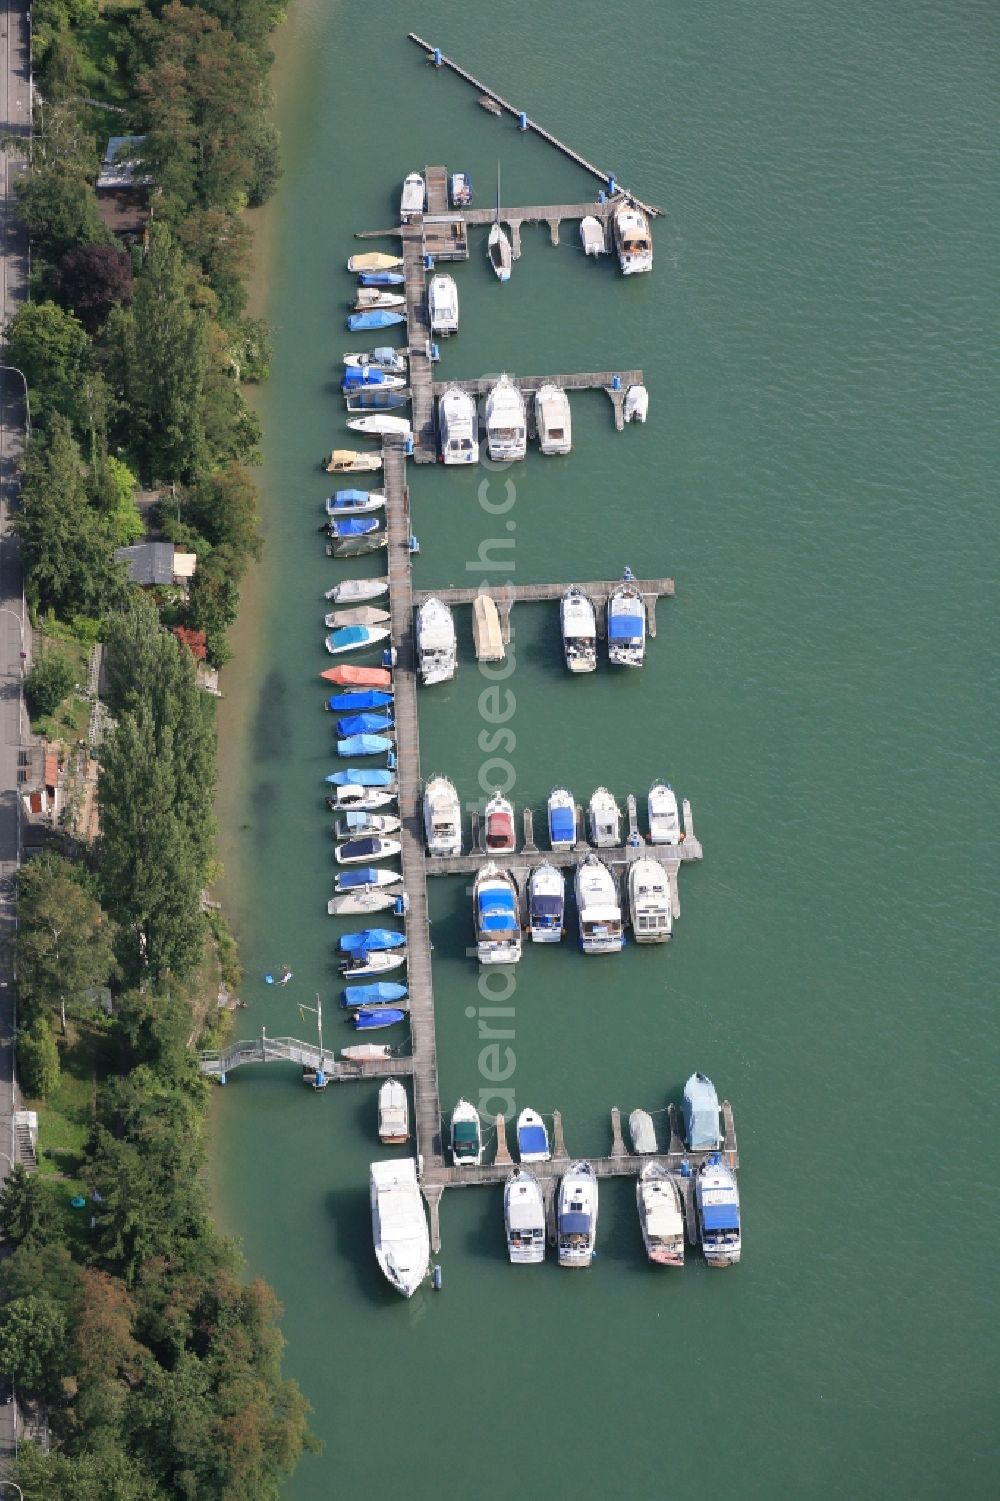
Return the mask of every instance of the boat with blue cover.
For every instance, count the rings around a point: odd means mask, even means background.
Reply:
[[[327,775],[324,780],[332,785],[343,786],[376,787],[396,791],[396,773],[384,768],[348,768]]]
[[[557,1241],[559,1265],[566,1267],[586,1267],[591,1264],[594,1254],[598,1213],[598,1185],[593,1166],[584,1160],[573,1163],[560,1182],[557,1215]]]
[[[565,850],[573,848],[577,841],[578,835],[576,805],[572,794],[565,788],[555,787],[549,795],[547,806],[549,839],[552,850]]]
[[[405,1020],[407,1014],[405,1010],[386,1006],[382,1008],[364,1009],[354,1012],[352,1019],[356,1030],[375,1030],[389,1027]]]
[[[379,951],[406,948],[406,933],[382,928],[367,928],[356,932],[343,934],[338,942],[341,951],[354,954],[360,951],[369,950]]]
[[[359,285],[363,287],[376,287],[399,286],[405,284],[405,273],[394,270],[371,270],[361,272],[358,277]]]
[[[517,1120],[517,1140],[519,1157],[522,1162],[534,1162],[547,1161],[550,1156],[550,1147],[547,1131],[541,1116],[531,1108],[525,1108],[520,1113]]]
[[[337,839],[361,837],[375,835],[382,836],[397,833],[402,825],[399,817],[391,815],[380,815],[364,810],[348,809],[345,815],[337,820],[334,834]]]
[[[336,752],[338,757],[345,758],[356,756],[379,755],[385,754],[393,748],[394,742],[390,737],[380,734],[358,733],[337,741]]]
[[[478,959],[481,964],[509,964],[517,962],[521,957],[521,930],[517,891],[513,879],[495,863],[489,862],[481,868],[476,877],[473,890],[474,917]]]
[[[696,1071],[687,1080],[684,1087],[682,1105],[686,1143],[691,1150],[717,1150],[720,1144],[720,1112],[718,1096],[714,1085],[707,1075]]]
[[[400,872],[380,867],[362,866],[338,872],[335,882],[335,889],[338,893],[350,891],[366,886],[381,887],[400,883],[402,879]]]
[[[327,701],[326,707],[329,711],[340,712],[370,710],[387,707],[393,703],[394,693],[384,690],[366,689],[347,692],[331,696]]]
[[[385,491],[371,491],[355,488],[348,488],[337,491],[325,500],[325,510],[329,517],[348,517],[369,514],[383,509],[385,505]]]
[[[335,515],[330,517],[326,529],[329,536],[333,538],[342,538],[366,536],[377,531],[382,524],[382,519],[374,516],[364,515],[355,515],[339,516]]]
[[[342,380],[342,391],[345,395],[365,387],[376,387],[387,390],[405,388],[406,380],[404,376],[372,366],[346,366]]]
[[[405,322],[405,313],[396,310],[376,309],[370,309],[365,311],[350,314],[347,319],[347,327],[349,331],[363,331],[387,328]]]
[[[697,1176],[695,1186],[696,1205],[703,1252],[707,1265],[714,1267],[722,1267],[738,1264],[741,1254],[741,1235],[739,1197],[735,1176],[717,1152],[706,1159]]]
[[[326,636],[326,648],[331,655],[379,644],[390,636],[389,627],[351,626],[336,629]]]
[[[382,735],[392,729],[393,723],[391,714],[368,711],[347,715],[336,722],[336,735],[343,737],[368,734]]]
[[[557,943],[561,941],[564,930],[565,884],[563,873],[550,863],[542,863],[533,870],[529,881],[528,924],[531,941],[535,943]]]
[[[403,984],[386,981],[380,981],[369,984],[343,987],[340,1003],[342,1008],[357,1009],[362,1007],[387,1005],[401,1002],[407,998],[407,987]]]
[[[349,839],[338,845],[335,850],[335,856],[339,864],[352,864],[393,858],[401,852],[401,843],[397,840],[375,835],[361,835]]]
[[[642,595],[634,586],[632,570],[626,567],[622,582],[609,597],[607,609],[607,633],[609,660],[612,664],[630,667],[640,667],[644,659],[646,624],[645,604]]]

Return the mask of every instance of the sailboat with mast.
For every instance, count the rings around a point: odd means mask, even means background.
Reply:
[[[496,219],[490,230],[487,247],[488,259],[499,281],[503,283],[510,279],[512,263],[512,250],[510,241],[500,222],[500,165],[498,161],[497,172],[497,208]]]

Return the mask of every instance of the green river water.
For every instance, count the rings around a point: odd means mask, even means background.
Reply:
[[[371,1250],[366,1171],[377,1147],[374,1083],[309,1093],[285,1067],[239,1071],[215,1100],[213,1169],[220,1217],[284,1301],[288,1369],[308,1394],[325,1454],[303,1461],[287,1497],[639,1498],[684,1495],[919,1498],[996,1496],[997,1042],[990,925],[997,882],[987,772],[997,440],[996,10],[985,1],[689,3],[306,4],[293,12],[297,52],[279,102],[286,168],[274,217],[269,307],[277,349],[265,396],[267,552],[260,576],[259,630],[247,622],[224,716],[222,813],[227,895],[247,972],[239,1030],[311,1035],[296,1006],[321,991],[338,1046],[330,826],[321,798],[333,744],[321,686],[323,590],[348,570],[322,556],[320,455],[344,437],[339,377],[354,230],[393,223],[404,173],[434,161],[472,172],[479,204],[491,202],[498,157],[508,204],[586,198],[593,181],[547,146],[480,111],[468,86],[425,65],[404,31],[420,31],[669,214],[656,222],[654,274],[624,282],[609,261],[585,261],[569,224],[556,250],[545,226],[527,229],[509,286],[491,279],[479,231],[457,272],[463,327],[442,353],[443,375],[643,367],[652,398],[649,424],[616,435],[604,395],[574,398],[574,452],[566,459],[530,458],[502,476],[411,467],[417,586],[668,573],[677,579],[642,672],[573,680],[561,668],[556,606],[515,610],[514,799],[539,809],[556,780],[585,800],[602,781],[623,797],[665,774],[692,803],[706,860],[681,872],[682,913],[671,948],[586,961],[573,943],[524,953],[511,1003],[516,1104],[561,1110],[571,1153],[607,1151],[609,1107],[662,1109],[698,1067],[733,1101],[742,1158],[743,1264],[712,1276],[694,1253],[680,1275],[645,1265],[630,1180],[602,1185],[598,1261],[585,1277],[506,1264],[499,1191],[449,1192],[442,1208],[444,1292],[399,1300],[380,1279]],[[430,884],[442,1105],[483,1089],[469,899],[458,879]],[[422,770],[446,772],[471,801],[484,765],[480,677],[463,620],[464,653],[455,682],[420,695]],[[511,511],[491,518],[478,499],[484,477],[494,504],[514,484]],[[260,977],[285,962],[295,971],[289,988],[269,991]],[[485,541],[514,571],[472,568]]]

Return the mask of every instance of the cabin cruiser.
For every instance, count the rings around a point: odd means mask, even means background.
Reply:
[[[487,801],[485,807],[485,821],[486,825],[485,844],[487,852],[492,854],[513,852],[516,848],[516,839],[513,816],[513,804],[498,790]]]
[[[522,1163],[546,1161],[550,1156],[550,1149],[547,1131],[541,1116],[535,1111],[526,1107],[520,1113],[517,1120],[517,1141],[519,1158]]]
[[[657,860],[647,857],[640,857],[628,866],[628,895],[634,939],[639,943],[661,943],[670,939],[672,934],[672,917],[671,894],[666,872]]]
[[[389,1078],[383,1083],[379,1091],[378,1102],[378,1132],[380,1141],[387,1145],[404,1145],[409,1136],[409,1122],[408,1099],[405,1088],[399,1080]]]
[[[586,1267],[591,1264],[594,1254],[598,1209],[598,1184],[592,1165],[584,1160],[573,1164],[561,1180],[558,1199],[557,1222],[557,1237],[559,1264],[566,1267]]]
[[[613,232],[621,270],[624,275],[651,271],[653,256],[651,235],[647,217],[640,209],[627,202],[620,202],[615,207],[613,214]]]
[[[480,1118],[477,1108],[464,1099],[460,1099],[453,1110],[451,1117],[451,1150],[453,1162],[456,1167],[469,1166],[478,1166],[482,1163],[483,1143]]]
[[[526,452],[526,420],[524,399],[521,392],[508,375],[502,374],[498,382],[489,393],[485,409],[488,451],[491,460],[504,462],[524,459]]]
[[[509,1258],[512,1264],[539,1264],[545,1260],[546,1224],[544,1197],[536,1177],[519,1166],[506,1179],[504,1194],[504,1224]]]
[[[405,951],[360,951],[349,956],[341,965],[341,972],[346,980],[382,976],[404,966],[407,961]]]
[[[381,608],[364,605],[329,612],[324,618],[324,622],[329,630],[351,626],[376,626],[388,624],[391,619],[390,612]],[[392,693],[383,698],[383,702],[392,702]],[[356,707],[371,707],[375,705],[359,704]],[[370,693],[378,690],[367,690]]]
[[[387,577],[379,578],[360,578],[343,580],[325,593],[326,598],[338,604],[364,601],[384,597],[388,592],[389,585]]]
[[[576,808],[573,796],[566,788],[555,787],[550,794],[547,805],[549,841],[552,850],[566,850],[574,847],[578,838]]]
[[[368,252],[352,256],[347,263],[347,270],[354,273],[381,270],[397,270],[403,268],[404,264],[403,258],[389,255],[381,252]]]
[[[651,785],[648,796],[647,807],[651,844],[676,845],[681,842],[681,834],[677,798],[669,783],[658,781]]]
[[[430,1253],[429,1232],[417,1178],[416,1163],[413,1159],[372,1162],[370,1170],[370,1195],[375,1256],[382,1272],[393,1287],[405,1297],[410,1297],[427,1275]],[[379,1047],[377,1056],[386,1056],[388,1049]],[[356,1056],[360,1048],[344,1049]]]
[[[340,812],[348,809],[360,813],[374,813],[380,808],[389,807],[395,800],[395,792],[378,789],[371,789],[360,786],[343,786],[336,788],[335,794],[329,794],[326,799],[327,805],[331,811]]]
[[[592,853],[577,868],[575,876],[575,891],[578,914],[581,946],[585,954],[598,954],[619,952],[623,946],[622,921],[615,881],[607,867]]]
[[[354,839],[398,833],[402,823],[399,817],[388,815],[384,816],[363,811],[348,810],[342,818],[336,821],[335,838]]]
[[[641,384],[632,384],[626,390],[623,406],[623,419],[625,423],[638,422],[644,424],[647,419],[649,399],[646,387]]]
[[[405,307],[406,303],[405,295],[397,291],[383,288],[362,286],[356,289],[353,307],[353,312],[361,312],[374,309],[396,309]]]
[[[551,382],[540,386],[534,397],[537,433],[541,452],[547,455],[570,453],[572,445],[570,404],[566,391]]]
[[[558,943],[562,939],[564,928],[565,885],[563,873],[551,864],[543,863],[533,869],[529,882],[528,923],[531,941],[537,943]]]
[[[385,509],[385,490],[366,491],[354,487],[337,491],[326,499],[324,505],[326,514],[330,518],[355,515],[366,515]]]
[[[656,1162],[644,1166],[637,1183],[636,1192],[639,1220],[648,1260],[657,1265],[682,1267],[684,1263],[684,1247],[685,1237],[683,1208],[676,1183],[666,1169]]]
[[[741,1254],[741,1238],[739,1196],[735,1176],[717,1152],[707,1158],[696,1177],[695,1192],[698,1219],[704,1257],[709,1266],[720,1267],[738,1264]]]
[[[467,173],[460,171],[452,172],[449,179],[449,197],[451,206],[457,208],[470,206],[473,199],[473,191],[471,179]]]
[[[502,661],[506,654],[498,608],[491,595],[481,592],[474,597],[472,606],[473,612],[472,623],[474,646],[478,662]]]
[[[475,927],[478,959],[481,964],[509,964],[517,962],[521,956],[521,933],[519,907],[516,887],[511,877],[493,862],[487,862],[476,875],[473,892]]]
[[[401,843],[393,839],[367,835],[349,839],[335,847],[335,857],[338,864],[345,865],[361,864],[370,861],[394,858],[401,853]]]
[[[573,673],[590,672],[596,670],[597,660],[596,642],[597,636],[596,614],[592,600],[576,585],[569,588],[563,596],[560,606],[560,619],[566,667]]]
[[[408,357],[405,352],[390,346],[377,346],[370,351],[349,353],[343,355],[343,362],[346,367],[379,371],[394,375],[405,376],[408,368]]]
[[[387,414],[377,413],[359,417],[350,418],[347,423],[348,428],[359,433],[383,437],[387,435],[396,435],[406,438],[412,437],[412,427],[408,418]]]
[[[596,848],[613,848],[621,845],[620,825],[622,816],[613,794],[604,786],[596,789],[590,801],[589,812],[590,839]]]
[[[433,776],[426,784],[423,802],[423,819],[428,852],[432,856],[455,856],[462,853],[462,813],[460,800],[453,783],[445,776]]]
[[[329,653],[336,654],[377,644],[390,636],[389,627],[349,626],[332,631],[326,638],[326,648]]]
[[[328,914],[332,916],[365,916],[382,911],[395,910],[400,897],[399,888],[381,889],[370,887],[361,887],[332,897],[327,904]]]
[[[435,596],[424,602],[418,610],[416,620],[416,637],[418,664],[422,682],[426,686],[448,681],[454,676],[457,663],[457,638],[451,609]]]
[[[658,1149],[653,1119],[649,1113],[640,1109],[636,1109],[629,1115],[629,1130],[632,1141],[633,1154],[641,1155],[656,1153]]]
[[[596,217],[587,215],[580,222],[580,239],[585,255],[590,256],[602,255],[607,253],[607,246],[604,226]]]
[[[630,569],[626,569],[622,583],[615,588],[608,601],[607,612],[607,633],[609,660],[615,665],[639,667],[643,664],[645,643],[646,620],[644,600],[639,590],[634,587],[633,576]]]
[[[415,172],[407,175],[403,183],[400,201],[400,217],[403,222],[408,222],[411,216],[424,213],[426,197],[426,188],[424,179],[421,174]]]
[[[335,890],[338,894],[347,892],[367,886],[378,887],[388,887],[399,885],[402,879],[400,872],[382,867],[362,866],[357,868],[338,872],[335,878]]]
[[[687,1146],[692,1150],[703,1150],[716,1151],[721,1144],[720,1127],[720,1111],[717,1093],[711,1080],[701,1072],[696,1072],[689,1077],[684,1087],[682,1106]]]
[[[344,449],[334,449],[324,461],[324,467],[328,473],[373,472],[382,469],[382,455]]]
[[[457,332],[459,324],[459,303],[457,286],[453,277],[447,274],[438,274],[431,278],[428,289],[428,309],[431,333],[437,335],[449,335]]]
[[[478,418],[475,399],[459,387],[453,385],[440,397],[438,408],[438,419],[442,459],[445,465],[474,464],[479,461]]]

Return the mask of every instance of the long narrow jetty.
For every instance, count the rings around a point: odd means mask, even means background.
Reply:
[[[424,264],[423,232],[419,222],[403,227],[402,246],[404,265],[407,329],[414,443],[414,457],[418,463],[435,462],[437,453],[432,378],[430,325],[426,299]]]
[[[644,384],[642,369],[625,369],[619,371],[579,372],[537,376],[510,376],[512,381],[522,393],[533,393],[546,384],[553,384],[565,390],[576,391],[598,390],[604,392],[612,402],[617,430],[622,431],[624,427],[624,400],[629,386]],[[456,387],[473,396],[480,397],[487,395],[498,379],[494,374],[469,380],[447,381],[433,381],[431,387],[432,398],[437,399],[449,389]],[[533,421],[533,410],[529,414],[529,427]]]
[[[505,112],[521,122],[523,116],[523,128],[531,130],[579,166],[608,186],[613,182],[613,175],[590,161],[542,126],[459,64],[414,32],[409,32],[408,38],[419,46],[436,66],[445,66],[478,91],[480,95],[492,100]],[[628,198],[647,213],[654,216],[664,213],[661,208],[645,203],[616,184]]]
[[[525,585],[505,585],[492,589],[464,586],[412,591],[412,603],[417,608],[433,596],[450,606],[471,604],[479,595],[485,593],[493,598],[498,610],[504,642],[508,644],[511,638],[510,615],[515,603],[534,603],[558,601],[562,599],[569,585],[565,583],[540,583]],[[676,591],[673,578],[633,579],[630,584],[642,595],[646,610],[647,629],[651,637],[656,637],[656,602],[659,597],[672,597]],[[621,578],[614,580],[590,581],[577,585],[594,605],[599,635],[604,631],[604,611],[610,596],[622,583]]]

